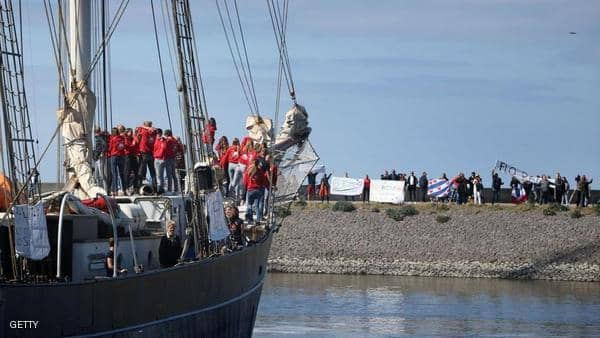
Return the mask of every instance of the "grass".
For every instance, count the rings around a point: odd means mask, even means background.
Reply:
[[[554,216],[556,215],[556,211],[551,207],[547,207],[543,209],[543,215],[548,216]]]
[[[592,209],[596,216],[600,216],[600,203],[596,203],[593,207]]]
[[[333,211],[352,212],[356,210],[356,208],[353,203],[346,201],[339,201],[334,204],[332,209]]]
[[[401,213],[399,209],[392,208],[388,208],[387,210],[386,208],[386,215],[390,218],[396,221],[400,221],[404,220],[405,216],[403,213]]]
[[[447,223],[451,218],[450,216],[446,215],[439,215],[435,217],[436,221],[436,222],[441,223]]]
[[[276,218],[282,219],[291,215],[291,211],[290,208],[281,206],[276,206],[273,211]]]
[[[580,209],[578,208],[576,208],[570,213],[570,217],[576,219],[583,217],[583,215]]]

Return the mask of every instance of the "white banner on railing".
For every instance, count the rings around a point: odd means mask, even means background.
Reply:
[[[210,221],[209,228],[209,239],[213,241],[221,240],[229,236],[230,232],[225,220],[222,195],[220,191],[216,191],[206,195],[206,205],[207,213],[209,217]]]
[[[362,194],[363,186],[363,179],[358,179],[342,177],[332,177],[330,181],[330,194],[333,195],[352,196],[356,196]]]
[[[404,193],[405,181],[383,180],[371,180],[370,195],[370,201],[378,202],[391,203],[399,204],[404,202]]]
[[[16,252],[21,256],[34,260],[41,260],[48,256],[50,249],[48,237],[47,226],[42,202],[41,201],[34,205],[17,205],[14,207],[15,219],[15,234]]]

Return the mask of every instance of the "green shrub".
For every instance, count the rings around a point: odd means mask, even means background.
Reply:
[[[575,219],[583,217],[583,214],[582,214],[580,209],[578,207],[571,212],[570,217]]]
[[[379,213],[380,211],[380,209],[376,207],[374,207],[369,210],[374,213]]]
[[[448,222],[451,218],[450,216],[446,215],[439,215],[437,216],[436,217],[436,222],[440,223],[444,223]]]
[[[386,209],[386,215],[390,218],[396,221],[401,221],[403,220],[405,216],[401,211],[400,209],[399,209],[390,208]]]
[[[332,210],[336,211],[351,212],[356,210],[356,207],[351,202],[343,201],[339,201],[335,203],[332,209]]]
[[[306,207],[307,203],[305,199],[299,199],[294,202],[294,204],[295,206],[303,208]]]
[[[552,203],[548,208],[549,208],[556,212],[564,212],[569,211],[569,209],[568,207],[561,204]]]
[[[282,219],[291,215],[291,212],[289,208],[288,207],[276,206],[273,211],[276,218]]]
[[[449,211],[450,209],[450,208],[447,204],[443,204],[443,203],[441,204],[436,204],[436,209],[440,211]]]
[[[598,203],[594,205],[593,208],[594,213],[598,216],[600,216],[600,203]]]
[[[551,207],[545,207],[547,208],[543,209],[543,215],[548,216],[554,216],[556,215],[556,211]]]
[[[402,205],[398,210],[405,216],[413,216],[418,214],[418,210],[415,207],[411,205]]]

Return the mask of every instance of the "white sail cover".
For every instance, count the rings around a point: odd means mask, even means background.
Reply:
[[[48,256],[50,250],[50,246],[48,238],[47,226],[42,201],[34,205],[17,205],[14,207],[15,219],[15,248],[18,255],[34,260],[41,260]]]
[[[308,140],[302,143],[294,145],[282,152],[277,152],[273,155],[277,160],[278,171],[277,182],[277,188],[274,192],[276,203],[282,203],[292,201],[306,176],[313,168],[319,158]]]
[[[229,236],[230,232],[226,223],[225,218],[223,203],[223,199],[220,190],[216,190],[218,191],[207,194],[206,199],[206,205],[207,213],[209,220],[209,239],[212,241],[217,241],[222,240]]]
[[[256,142],[261,143],[265,142],[269,143],[271,140],[273,132],[273,124],[271,119],[255,116],[248,116],[246,120],[246,128],[248,131],[250,137]]]
[[[81,198],[88,198],[95,197],[97,193],[107,194],[102,187],[97,186],[93,177],[91,164],[93,120],[96,103],[95,95],[89,89],[84,82],[78,82],[76,88],[66,96],[67,105],[62,109],[58,110],[57,114],[59,122],[62,122],[61,129],[61,133],[65,142],[65,158],[67,170],[71,179],[76,179],[79,183],[79,188],[74,191],[77,196]]]
[[[294,106],[286,113],[285,120],[277,136],[274,148],[280,150],[284,150],[296,143],[301,142],[307,139],[312,129],[308,125],[308,115],[304,107],[298,104],[294,104]]]

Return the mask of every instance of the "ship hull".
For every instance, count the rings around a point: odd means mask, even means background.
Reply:
[[[250,337],[252,333],[261,292],[267,268],[267,260],[273,234],[269,231],[262,241],[235,252],[171,268],[123,277],[75,283],[32,285],[0,285],[0,336],[13,337],[104,336],[111,337]]]

